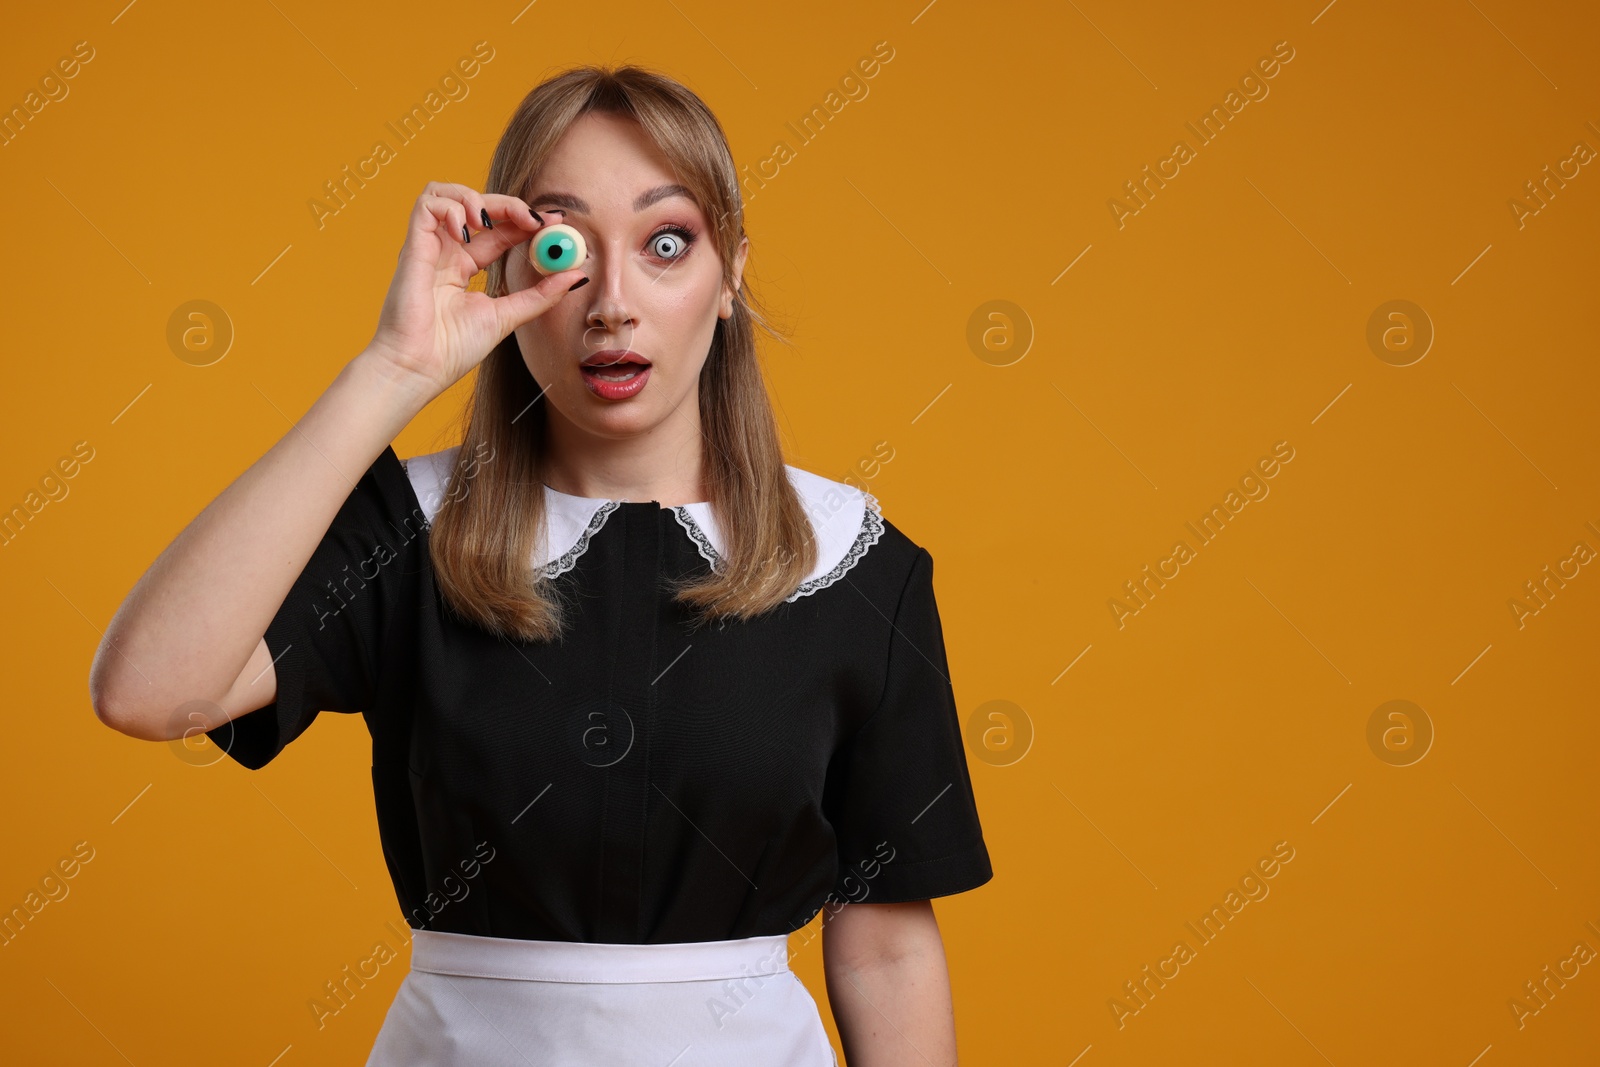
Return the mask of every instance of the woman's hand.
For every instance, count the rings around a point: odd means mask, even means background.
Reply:
[[[516,328],[545,312],[584,276],[577,267],[545,276],[531,287],[495,299],[467,288],[471,278],[511,248],[526,242],[541,228],[524,201],[508,195],[481,193],[463,184],[430,182],[415,203],[399,262],[379,316],[378,328],[367,348],[400,378],[419,380],[429,398],[439,395],[481,362],[493,348]],[[494,226],[483,226],[484,211]]]

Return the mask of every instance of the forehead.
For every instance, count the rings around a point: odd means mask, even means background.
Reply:
[[[641,211],[660,201],[671,199],[686,207],[693,204],[693,196],[681,182],[667,158],[636,120],[623,116],[593,112],[575,121],[559,140],[529,184],[525,199],[536,200],[579,214],[592,214],[596,211],[618,210],[630,213]]]
[[[587,215],[595,213],[595,208],[582,196],[552,188],[547,190],[536,186],[537,191],[526,198],[531,205],[558,207],[574,214]],[[694,199],[690,190],[677,183],[665,183],[640,192],[633,200],[631,206],[634,213],[641,212],[661,201],[676,198],[685,201],[687,205],[694,205]]]

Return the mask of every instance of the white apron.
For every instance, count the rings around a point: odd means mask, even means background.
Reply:
[[[643,945],[577,943],[491,937],[413,929],[411,969],[400,986],[365,1065],[371,1067],[691,1067],[836,1067],[836,1060],[813,997],[788,966],[785,934],[706,942]]]

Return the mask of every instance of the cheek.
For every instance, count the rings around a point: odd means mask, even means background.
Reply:
[[[717,321],[715,296],[698,290],[675,293],[665,296],[655,310],[654,318],[661,328],[660,337],[669,344],[674,362],[687,365],[703,357],[709,336]]]
[[[704,314],[704,299],[701,294],[694,292],[679,292],[664,295],[656,312],[664,322],[670,322],[674,328],[681,330],[690,326]]]
[[[715,316],[719,307],[721,282],[719,274],[698,281],[695,285],[673,290],[662,291],[656,311],[664,321],[670,320],[677,328],[691,333],[707,319]]]
[[[559,355],[573,348],[572,339],[582,334],[581,311],[575,302],[570,307],[559,303],[535,318],[516,327],[513,333],[517,340],[525,362],[531,370],[537,370],[546,378],[559,361]]]
[[[517,327],[516,332],[527,362],[532,366],[550,366],[556,362],[559,355],[574,347],[572,339],[581,336],[584,325],[579,321],[581,312],[558,304],[531,321]]]

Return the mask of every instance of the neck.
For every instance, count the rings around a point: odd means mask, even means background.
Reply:
[[[680,408],[647,432],[621,437],[598,436],[572,423],[551,406],[545,434],[545,483],[558,491],[584,497],[640,502],[656,501],[667,507],[705,501],[710,496],[703,489],[703,449],[697,397],[691,395]]]

